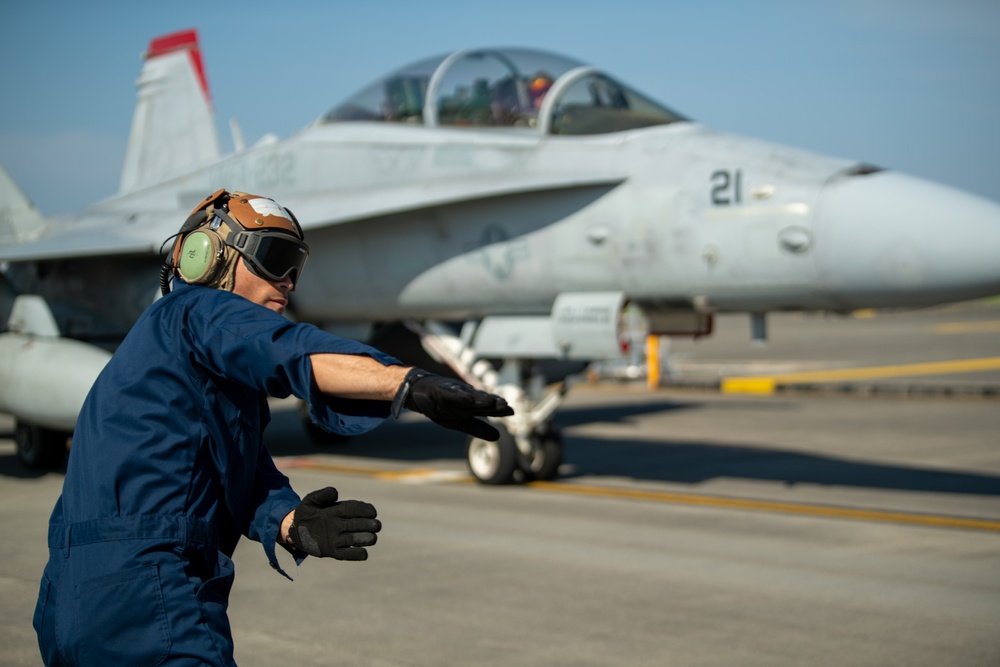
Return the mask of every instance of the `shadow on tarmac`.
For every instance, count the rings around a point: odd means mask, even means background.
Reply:
[[[720,477],[779,482],[789,485],[806,484],[923,492],[1000,496],[1000,477],[896,465],[886,465],[749,445],[733,445],[665,439],[658,441],[626,439],[613,440],[566,435],[564,459],[574,472],[561,478],[609,476],[694,485]],[[424,420],[399,424],[391,420],[368,434],[330,445],[316,444],[310,439],[295,410],[274,411],[272,422],[265,433],[265,442],[274,456],[291,457],[330,453],[348,457],[392,459],[417,463],[435,460],[465,462],[465,437]],[[700,408],[698,403],[659,401],[639,404],[566,409],[560,411],[554,423],[562,428],[598,422],[622,422],[639,415]],[[65,466],[52,470],[35,470],[24,467],[13,453],[0,456],[0,476],[27,479],[39,478],[50,473],[65,474]],[[781,403],[771,403],[772,409],[782,410]]]
[[[42,477],[50,473],[65,474],[65,464],[55,469],[32,469],[25,466],[21,463],[14,452],[7,454],[0,454],[0,477],[6,477],[26,479],[34,479]],[[14,441],[14,433],[12,428],[0,427],[0,439]]]
[[[1000,476],[940,471],[929,468],[881,464],[768,448],[757,445],[723,445],[705,442],[664,439],[660,441],[620,439],[613,440],[565,435],[564,463],[571,465],[573,472],[560,478],[616,476],[643,480],[695,485],[720,477],[780,482],[787,485],[806,484],[907,491],[1000,496]],[[371,432],[336,445],[318,445],[310,441],[295,411],[275,412],[264,440],[274,456],[306,456],[324,452],[338,455],[420,462],[435,460],[465,461],[465,437],[425,421],[402,424],[390,421]],[[658,401],[624,406],[578,408],[560,410],[555,421],[559,428],[597,422],[620,422],[641,414],[700,408],[698,403]],[[772,409],[783,410],[780,403],[771,403]]]
[[[924,468],[877,464],[750,446],[731,446],[696,442],[672,441],[653,443],[647,441],[617,440],[614,444],[614,456],[609,456],[608,441],[587,438],[567,438],[566,460],[574,465],[573,476],[617,476],[694,485],[720,477],[778,482],[791,486],[797,484],[869,488],[887,490],[979,495],[1000,495],[1000,476],[947,472]]]
[[[25,479],[35,479],[46,476],[51,473],[61,474],[65,474],[66,469],[65,464],[55,469],[34,469],[26,467],[20,462],[15,454],[11,453],[6,455],[0,455],[0,477],[7,477]]]

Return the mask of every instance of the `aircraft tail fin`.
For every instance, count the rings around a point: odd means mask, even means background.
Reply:
[[[174,173],[190,169],[218,157],[220,152],[211,100],[196,30],[191,29],[168,34],[151,40],[137,84],[137,100],[119,190],[120,194],[160,182]]]
[[[0,245],[4,245],[32,240],[39,236],[46,227],[45,219],[21,189],[13,180],[4,167],[0,164]]]

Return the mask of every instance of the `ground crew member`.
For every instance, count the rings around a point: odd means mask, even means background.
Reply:
[[[226,611],[235,569],[230,558],[242,534],[262,544],[270,565],[283,574],[276,557],[276,543],[291,553],[297,565],[308,555],[363,561],[381,526],[374,507],[361,501],[340,501],[333,487],[312,492],[300,501],[262,443],[261,434],[269,419],[266,397],[293,394],[309,402],[312,421],[331,431],[348,435],[365,432],[404,407],[423,413],[441,425],[495,440],[497,431],[476,417],[512,415],[504,400],[458,382],[406,367],[378,350],[282,317],[309,251],[298,223],[290,211],[268,198],[219,190],[198,205],[177,236],[161,282],[166,295],[143,313],[93,386],[77,421],[62,494],[49,520],[49,553],[33,621],[45,665],[234,665],[232,636]]]

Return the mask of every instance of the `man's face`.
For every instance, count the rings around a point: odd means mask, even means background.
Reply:
[[[245,266],[245,261],[241,258],[237,262],[233,292],[242,296],[256,304],[261,305],[274,311],[279,314],[283,314],[288,304],[288,294],[295,288],[290,276],[278,281],[271,281],[254,274]]]

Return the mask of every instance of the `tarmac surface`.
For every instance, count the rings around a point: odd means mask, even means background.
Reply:
[[[940,395],[1000,395],[1000,300],[991,300],[916,311],[883,312],[861,311],[845,316],[826,314],[773,314],[768,317],[768,340],[765,344],[750,343],[749,317],[742,315],[723,315],[717,318],[716,332],[710,337],[696,341],[676,339],[669,342],[669,360],[663,376],[663,384],[678,387],[712,387],[725,384],[726,379],[764,376],[778,378],[779,389],[787,392]]]
[[[291,402],[276,402],[266,442],[300,494],[327,485],[376,505],[385,527],[365,564],[309,559],[298,569],[286,558],[294,583],[270,570],[260,546],[245,540],[236,552],[237,575],[230,610],[240,665],[346,665],[996,665],[1000,663],[1000,396],[1000,374],[988,360],[1000,358],[1000,306],[994,303],[861,317],[772,316],[768,346],[752,347],[745,318],[720,317],[715,339],[671,343],[673,373],[652,391],[641,381],[576,385],[555,419],[565,439],[565,463],[556,482],[489,489],[473,484],[465,471],[463,438],[412,415],[340,446],[319,448],[308,441]],[[14,458],[10,420],[0,422],[0,515],[6,538],[0,544],[0,665],[40,665],[30,619],[46,554],[46,521],[61,488],[62,472],[28,472]],[[718,390],[729,377],[777,377],[837,369],[880,368],[970,360],[975,364],[915,368],[918,374],[776,382],[771,393],[724,393]]]

